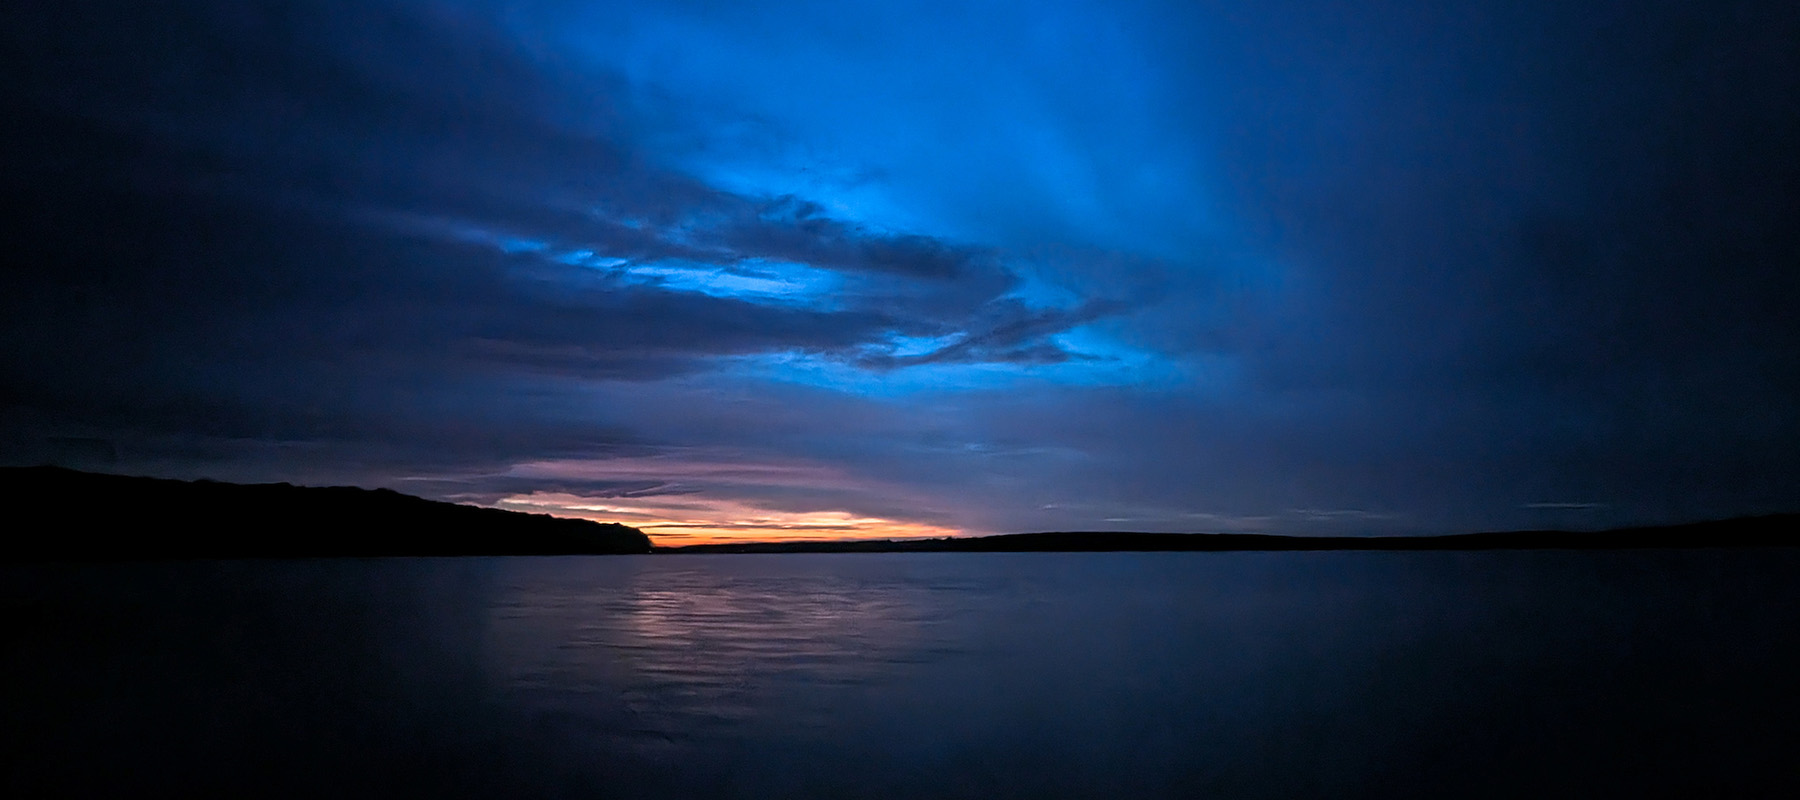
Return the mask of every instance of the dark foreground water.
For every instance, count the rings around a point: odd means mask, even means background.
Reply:
[[[9,796],[820,797],[1243,797],[1800,796],[1800,550],[1725,552],[1547,553],[1242,553],[754,555],[202,563],[2,567],[4,788]]]

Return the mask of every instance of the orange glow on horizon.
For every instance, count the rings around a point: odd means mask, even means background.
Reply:
[[[927,523],[863,516],[838,510],[786,511],[758,507],[741,501],[690,496],[594,499],[559,493],[537,493],[504,498],[495,505],[511,510],[620,523],[640,529],[658,546],[729,543],[938,538],[961,535],[961,530]]]

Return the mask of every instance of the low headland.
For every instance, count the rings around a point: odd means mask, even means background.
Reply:
[[[1296,536],[1230,533],[1153,533],[1122,531],[1047,532],[913,540],[753,542],[656,547],[642,531],[628,526],[434,501],[382,489],[188,481],[91,473],[55,467],[0,468],[0,496],[14,519],[0,540],[0,561],[441,556],[760,553],[1215,551],[1622,549],[1788,547],[1800,545],[1800,514],[1783,514],[1663,526],[1591,531],[1534,530],[1423,536]]]
[[[0,497],[13,521],[0,543],[0,558],[15,560],[141,560],[154,559],[623,554],[652,552],[648,536],[629,526],[433,501],[382,489],[188,481],[89,473],[55,467],[0,468]]]

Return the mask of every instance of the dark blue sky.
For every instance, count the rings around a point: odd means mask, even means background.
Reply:
[[[22,0],[0,11],[7,267],[0,289],[0,442],[10,463],[50,460],[151,475],[391,486],[409,493],[638,523],[661,540],[1075,529],[1376,533],[1657,522],[1800,508],[1800,8],[1791,3],[1363,2],[625,3],[345,0],[144,3]]]

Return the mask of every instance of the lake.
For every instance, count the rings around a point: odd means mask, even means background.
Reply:
[[[1732,551],[696,555],[0,566],[8,796],[975,798],[1238,797],[1800,796],[1800,589],[1800,548]]]

